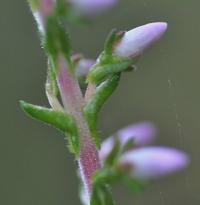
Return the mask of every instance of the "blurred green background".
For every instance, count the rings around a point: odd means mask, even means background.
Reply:
[[[99,126],[104,138],[120,128],[131,123],[147,120],[154,122],[159,129],[159,135],[156,143],[179,148],[185,150],[191,158],[191,163],[188,169],[176,175],[164,179],[155,183],[143,193],[134,195],[123,186],[115,187],[115,197],[119,205],[135,204],[140,205],[190,205],[200,205],[200,182],[199,178],[200,168],[200,138],[199,134],[200,98],[199,90],[200,86],[200,37],[200,26],[199,22],[200,16],[200,1],[194,0],[170,0],[166,1],[154,0],[121,0],[117,7],[96,20],[95,24],[90,27],[70,27],[74,51],[84,52],[86,56],[96,58],[100,52],[107,34],[113,27],[127,30],[142,24],[154,21],[167,21],[169,25],[168,32],[160,43],[149,52],[145,56],[139,64],[137,72],[124,74],[121,84],[104,108],[100,115]],[[26,117],[19,108],[18,101],[22,99],[40,105],[48,105],[44,90],[46,71],[46,58],[41,48],[34,21],[25,0],[7,0],[0,2],[0,92],[1,111],[0,164],[0,204],[5,205],[76,205],[80,204],[77,194],[78,182],[76,175],[74,158],[70,155],[65,147],[63,137],[55,130],[32,120]]]

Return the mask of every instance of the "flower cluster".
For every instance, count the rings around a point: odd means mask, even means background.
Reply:
[[[104,141],[101,148],[99,153],[102,164],[112,151],[115,145],[115,141],[118,140],[120,144],[120,151],[125,150],[118,156],[117,167],[120,171],[123,170],[128,171],[128,174],[132,177],[139,180],[146,180],[158,178],[175,172],[180,170],[186,167],[188,163],[188,159],[187,155],[183,152],[177,149],[159,146],[154,146],[150,145],[154,140],[156,132],[155,126],[152,124],[147,122],[135,124],[118,131],[118,132]],[[126,148],[127,143],[131,143],[132,146]]]

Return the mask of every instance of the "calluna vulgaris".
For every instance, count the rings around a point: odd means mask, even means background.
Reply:
[[[47,55],[48,63],[48,69],[46,85],[46,94],[51,108],[47,108],[30,104],[23,101],[20,102],[22,109],[31,117],[53,126],[61,131],[67,140],[69,149],[75,156],[78,166],[79,175],[81,179],[82,188],[80,195],[83,204],[89,205],[110,205],[114,204],[111,191],[111,186],[118,182],[123,182],[134,191],[141,190],[148,181],[176,172],[186,167],[188,163],[188,158],[185,153],[176,149],[172,148],[150,145],[154,139],[156,133],[156,129],[153,124],[146,122],[131,125],[118,131],[102,143],[100,143],[99,133],[96,127],[98,114],[105,102],[117,88],[121,74],[125,71],[131,71],[144,52],[161,38],[167,29],[167,23],[161,22],[150,23],[136,28],[126,32],[113,30],[108,37],[105,43],[104,48],[97,60],[87,59],[79,54],[72,55],[68,34],[63,24],[70,23],[76,23],[87,19],[92,18],[115,5],[118,0],[28,0],[37,23],[43,47]]]

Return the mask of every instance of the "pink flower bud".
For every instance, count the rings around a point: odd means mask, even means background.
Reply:
[[[71,3],[74,7],[76,9],[82,13],[86,15],[95,15],[99,14],[104,11],[109,9],[115,5],[117,1],[118,0],[70,0]]]
[[[81,59],[77,64],[76,69],[76,73],[77,77],[82,77],[87,76],[88,73],[91,67],[95,64],[95,60],[89,59]]]
[[[105,159],[111,151],[114,145],[115,139],[117,138],[120,142],[120,146],[122,147],[131,139],[133,139],[134,145],[137,147],[144,146],[150,144],[154,140],[156,133],[156,129],[154,125],[152,123],[148,122],[142,122],[144,123],[139,123],[131,125],[118,131],[115,135],[110,137],[103,142],[100,150],[99,153],[101,160]]]
[[[149,147],[145,148],[141,148],[130,151],[121,156],[119,163],[121,168],[128,168],[130,176],[134,177],[136,179],[152,179],[167,175],[173,173],[182,169],[186,167],[189,161],[187,155],[183,152],[172,148],[160,147]]]
[[[126,32],[122,38],[118,43],[115,48],[114,53],[119,56],[123,57],[136,58],[140,56],[144,51],[150,47],[155,43],[162,37],[165,32],[167,28],[167,23],[161,22],[154,22],[156,23],[151,23],[138,27],[127,32]]]

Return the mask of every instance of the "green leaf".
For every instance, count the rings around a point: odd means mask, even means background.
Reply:
[[[120,74],[116,74],[108,79],[104,82],[99,85],[96,89],[91,99],[88,103],[84,108],[84,113],[88,123],[93,138],[97,146],[100,147],[100,142],[96,127],[97,121],[97,115],[100,110],[105,102],[114,91],[117,87],[119,82],[120,76]]]
[[[72,67],[71,56],[71,48],[69,38],[67,33],[63,26],[59,23],[58,19],[54,16],[50,16],[47,20],[46,33],[44,39],[44,47],[47,53],[53,61],[56,66],[56,64],[57,58],[59,53],[62,53],[65,57],[70,66],[69,65],[70,69]]]
[[[104,164],[106,166],[110,166],[114,165],[118,158],[118,156],[120,152],[120,141],[116,138],[115,142],[114,140],[114,145],[111,151],[106,158]]]
[[[44,47],[47,53],[54,64],[55,65],[57,64],[55,63],[57,58],[58,53],[58,49],[57,40],[55,36],[56,36],[57,28],[57,23],[53,17],[49,17],[47,21],[46,29],[46,33],[44,37],[44,42],[43,40]]]
[[[52,63],[52,62],[49,61],[48,65],[47,78],[48,87],[47,88],[50,93],[55,96],[57,96],[59,92],[59,91],[56,78],[56,72],[54,67]]]
[[[68,1],[64,0],[57,0],[56,3],[56,7],[55,5],[56,9],[55,7],[56,16],[60,18],[62,18],[66,16],[66,11],[67,13],[68,7],[69,5],[67,4],[69,4]]]
[[[104,79],[108,78],[113,75],[120,72],[125,71],[131,67],[134,63],[133,60],[112,56],[112,58],[110,58],[110,62],[104,62],[104,58],[103,61],[102,63],[100,58],[100,63],[95,65],[89,72],[88,77],[88,81],[90,81],[95,84],[97,84],[101,83]],[[105,57],[101,57],[103,58]]]
[[[29,3],[33,11],[37,10],[38,8],[38,4],[39,4],[38,0],[28,0]]]
[[[74,135],[69,133],[65,133],[65,139],[68,143],[67,145],[69,149],[70,152],[75,154],[76,158],[77,159],[78,159],[79,153],[79,139],[77,135]]]
[[[59,91],[56,78],[56,73],[55,69],[53,65],[54,64],[50,62],[50,59],[48,62],[48,67],[47,78],[45,86],[46,93],[49,103],[53,109],[53,110],[58,111],[64,112],[64,108],[63,107],[60,103],[58,97]]]
[[[123,181],[127,186],[130,190],[136,193],[144,191],[145,187],[147,186],[147,182],[142,182],[135,180],[132,178],[124,174],[122,178]]]
[[[76,127],[75,122],[72,117],[68,115],[63,112],[54,111],[54,110],[47,108],[30,104],[23,101],[20,101],[20,105],[21,107],[27,114],[33,118],[46,123],[55,127],[63,132],[75,133]]]
[[[91,199],[91,205],[114,205],[114,204],[111,192],[108,186],[104,184],[97,184],[99,185],[94,185],[94,186]]]
[[[104,205],[102,204],[102,200],[101,197],[102,199],[102,194],[101,190],[97,189],[99,188],[95,186],[94,188],[93,186],[93,192],[92,193],[90,205]]]
[[[112,176],[112,171],[108,169],[103,168],[95,172],[92,178],[93,186],[91,198],[91,205],[113,205],[114,203],[112,198],[112,194],[110,189],[110,185],[111,185],[115,176]]]
[[[41,121],[58,129],[66,134],[68,134],[69,139],[69,143],[71,146],[71,151],[72,151],[78,155],[79,141],[77,129],[74,119],[70,116],[63,112],[54,111],[54,110],[47,108],[30,104],[23,101],[20,101],[20,105],[24,112],[34,119]]]
[[[107,56],[111,55],[112,57],[113,47],[113,46],[117,38],[117,30],[115,29],[113,29],[108,36],[105,43],[104,48],[105,53]]]
[[[120,151],[123,153],[127,152],[128,151],[129,151],[134,148],[135,144],[135,143],[134,139],[129,139],[125,144],[123,147],[124,148]]]

